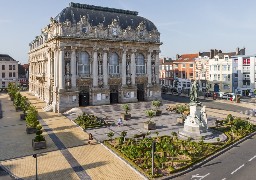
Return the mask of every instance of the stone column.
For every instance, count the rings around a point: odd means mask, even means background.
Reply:
[[[126,50],[124,49],[122,57],[122,86],[125,86],[126,84],[126,75],[127,77],[126,70]]]
[[[159,50],[157,51],[156,52],[155,67],[155,75],[156,77],[155,76],[156,80],[156,84],[159,84],[159,56],[160,50]]]
[[[98,65],[97,52],[98,48],[94,48],[93,61],[93,87],[97,87],[98,85]]]
[[[58,52],[57,47],[54,51],[54,85],[57,89],[58,85],[58,71],[59,73],[58,64]]]
[[[136,71],[135,56],[135,54],[136,50],[134,50],[132,51],[131,60],[131,75],[132,73],[131,77],[131,81],[132,85],[135,85],[135,81]]]
[[[107,56],[107,52],[109,49],[108,48],[104,48],[103,61],[103,80],[104,86],[107,86],[108,84],[108,69]]]
[[[147,59],[147,70],[148,80],[148,84],[151,85],[152,81],[152,71],[151,64],[152,66],[151,60],[151,56],[152,50],[149,50],[149,53]]]
[[[47,51],[47,60],[48,58],[47,63],[47,73],[46,71],[47,75],[45,75],[47,78],[47,83],[48,89],[50,87],[50,83],[51,71],[51,51],[49,48]]]
[[[64,62],[64,48],[60,48],[59,51],[60,55],[59,53],[59,71],[58,75],[59,81],[59,89],[64,89],[65,87],[64,79],[65,81],[64,74],[65,74],[64,67],[65,67]]]
[[[71,60],[71,82],[72,88],[76,88],[76,47],[72,47]]]

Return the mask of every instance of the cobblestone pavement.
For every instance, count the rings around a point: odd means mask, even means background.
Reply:
[[[2,100],[4,116],[0,121],[0,164],[14,176],[24,179],[35,179],[35,159],[31,156],[35,153],[38,153],[38,169],[39,179],[55,180],[70,179],[132,179],[144,179],[144,177],[139,174],[132,168],[123,161],[100,144],[93,140],[92,145],[88,145],[88,134],[74,124],[63,115],[50,112],[43,112],[44,103],[42,101],[26,92],[22,92],[22,95],[26,95],[32,104],[36,106],[39,113],[40,119],[44,129],[43,135],[46,137],[47,145],[47,149],[34,151],[32,150],[31,141],[35,135],[27,135],[25,132],[25,122],[19,120],[19,114],[21,113],[15,111],[11,101],[8,100],[8,94],[0,94],[0,99]]]

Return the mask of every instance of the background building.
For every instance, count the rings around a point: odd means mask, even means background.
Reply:
[[[0,78],[0,88],[3,89],[7,88],[9,83],[11,82],[13,83],[17,83],[18,79],[18,61],[14,60],[13,58],[6,54],[0,54],[0,71],[1,69]]]
[[[160,58],[159,72],[160,84],[164,86],[167,86],[172,87],[173,85],[174,76],[173,65],[173,60],[170,58],[162,58],[161,60]]]
[[[236,52],[223,53],[221,50],[211,50],[211,53],[209,61],[209,78],[208,80],[210,91],[219,92],[234,92],[237,86],[236,87],[237,82],[237,78],[235,74],[237,73],[236,70],[237,63],[235,59],[231,57],[238,55],[243,55],[245,52],[245,48],[241,49],[237,48]],[[214,56],[212,59],[212,54],[214,54]]]
[[[123,102],[134,102],[161,98],[161,92],[159,84],[159,70],[160,34],[155,26],[151,21],[139,16],[137,12],[119,9],[114,9],[75,3],[70,3],[70,6],[65,8],[55,18],[51,18],[51,23],[42,29],[42,34],[30,43],[29,62],[29,90],[48,104],[45,110],[49,110],[53,109],[54,112],[62,112],[73,107],[91,105],[97,105]]]
[[[256,89],[256,56],[254,55],[250,55],[252,56],[238,56],[234,57],[234,60],[237,61],[237,72],[238,86],[236,90],[236,92],[240,94],[240,92],[243,96],[247,96],[250,95],[250,92],[254,92]]]

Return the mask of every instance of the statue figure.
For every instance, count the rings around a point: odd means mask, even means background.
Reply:
[[[197,103],[198,94],[197,93],[197,85],[196,81],[194,81],[191,87],[190,96],[190,102],[193,103]]]
[[[203,127],[208,128],[207,125],[208,121],[207,123],[207,118],[205,106],[204,105],[201,109],[200,113],[201,117],[200,116]]]

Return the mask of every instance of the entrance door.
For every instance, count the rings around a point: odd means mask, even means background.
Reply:
[[[218,84],[214,84],[214,92],[219,92],[219,85]]]
[[[118,86],[110,86],[110,102],[111,104],[116,103],[118,103]]]
[[[142,84],[138,84],[137,87],[137,97],[138,101],[144,101],[144,85]]]
[[[79,106],[88,106],[89,104],[89,92],[80,92],[79,95]]]

